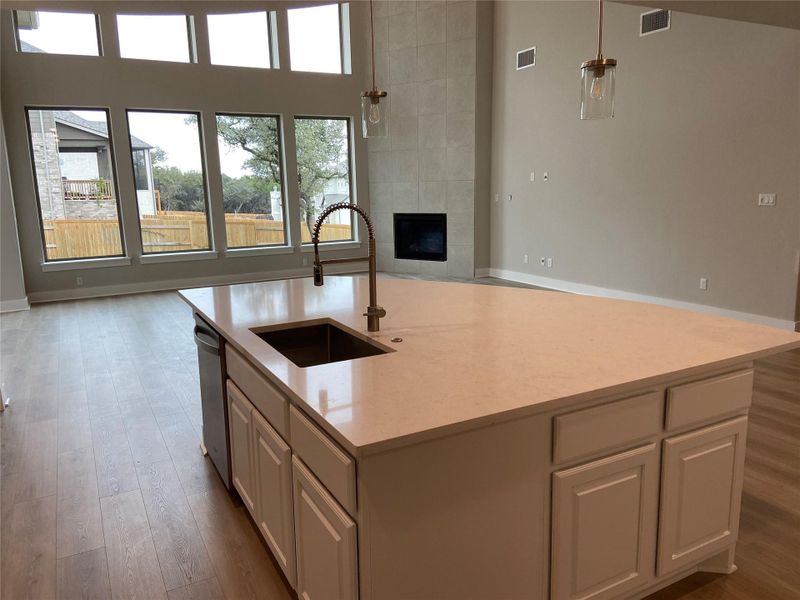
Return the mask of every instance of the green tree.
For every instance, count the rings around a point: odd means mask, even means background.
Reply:
[[[188,211],[205,212],[205,193],[202,173],[195,171],[183,171],[167,164],[168,158],[167,154],[163,149],[156,147],[151,150],[151,160],[154,180],[161,197],[161,206],[163,210],[172,211]]]
[[[348,179],[347,126],[345,120],[323,119],[295,119],[295,129],[301,214],[310,232],[316,217],[327,202],[324,193],[326,182],[341,178]],[[260,177],[269,185],[279,188],[281,167],[279,137],[276,119],[259,117],[235,116],[219,116],[217,123],[218,134],[228,146],[240,149],[251,155],[244,164],[256,177]]]

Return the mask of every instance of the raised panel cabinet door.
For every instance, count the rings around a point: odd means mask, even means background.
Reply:
[[[654,579],[658,488],[658,450],[656,444],[648,445],[553,474],[551,600],[597,600],[620,597],[627,592],[646,585]]]
[[[290,583],[295,586],[295,548],[293,515],[291,449],[283,440],[275,430],[257,411],[253,411],[256,502],[256,523]]]
[[[252,417],[253,407],[240,391],[229,380],[228,385],[228,399],[232,476],[232,481],[249,511],[255,518],[254,509],[255,492],[253,484]]]
[[[747,417],[744,416],[712,426],[664,440],[659,539],[658,576],[678,570],[725,549],[735,542],[738,532],[746,439]]]
[[[308,469],[297,457],[293,455],[294,508],[297,578],[296,592],[302,600],[357,600],[357,581],[356,526],[353,521]]]

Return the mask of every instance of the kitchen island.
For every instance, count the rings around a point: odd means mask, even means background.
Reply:
[[[387,311],[379,332],[367,334],[363,313],[369,296],[366,277],[329,277],[323,288],[303,279],[185,290],[182,297],[225,341],[228,423],[234,485],[291,586],[306,599],[638,598],[698,570],[732,572],[738,526],[747,417],[752,391],[752,360],[800,346],[800,335],[722,318],[638,303],[516,288],[389,279],[379,280],[381,303]],[[310,326],[332,328],[375,350],[371,356],[307,366],[292,350],[292,338]]]

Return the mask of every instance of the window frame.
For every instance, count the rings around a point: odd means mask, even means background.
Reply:
[[[132,60],[161,63],[190,65],[199,63],[198,57],[196,35],[196,29],[194,21],[194,15],[190,14],[180,13],[150,12],[137,13],[133,12],[114,13],[115,20],[117,52],[121,60]],[[187,62],[181,61],[153,58],[149,58],[122,56],[121,39],[119,31],[119,17],[171,17],[180,16],[184,17],[187,37],[187,46],[188,58]]]
[[[19,34],[18,11],[23,9],[12,9],[12,21],[14,33],[15,48],[18,54],[27,55],[35,55],[40,54],[62,56],[72,56],[90,58],[99,58],[104,56],[103,39],[101,31],[100,21],[98,13],[94,12],[87,12],[68,10],[31,10],[26,12],[68,13],[73,14],[93,15],[95,23],[95,32],[98,52],[97,55],[88,55],[58,52],[44,52],[40,53],[34,52],[26,52],[22,50],[22,41]]]
[[[287,193],[288,189],[286,175],[286,162],[283,126],[283,119],[281,114],[221,112],[214,112],[214,122],[217,129],[216,139],[218,151],[220,143],[217,118],[221,116],[242,117],[252,117],[257,118],[262,117],[275,118],[277,123],[277,135],[282,204],[284,240],[283,244],[277,244],[246,246],[229,246],[226,233],[226,251],[237,252],[248,250],[258,250],[282,248],[291,246],[289,205]],[[224,188],[222,182],[223,171],[220,159],[220,187],[223,188],[222,194],[223,208],[223,223],[225,223],[225,217],[228,213],[224,210]]]
[[[296,121],[301,120],[334,120],[345,121],[347,129],[347,143],[349,203],[359,205],[354,184],[354,160],[353,117],[347,116],[313,115],[302,114],[293,116],[293,127],[296,141]],[[320,248],[332,244],[360,244],[358,229],[359,219],[353,217],[351,211],[351,235],[350,239],[319,241]],[[295,155],[294,160],[298,178],[298,209],[300,200],[299,196],[300,176],[297,158],[296,142],[295,143]],[[301,248],[313,246],[313,242],[302,242],[302,229],[300,230]],[[304,221],[301,214],[300,223],[302,228]]]
[[[205,142],[202,120],[202,111],[197,110],[143,108],[129,108],[125,108],[126,127],[128,134],[128,147],[131,164],[131,182],[136,193],[133,152],[129,116],[130,112],[139,113],[151,113],[162,114],[166,113],[188,115],[192,114],[196,116],[197,120],[200,160],[202,170],[201,175],[205,208],[208,248],[180,250],[153,252],[145,252],[141,220],[142,216],[139,209],[138,195],[134,198],[137,214],[137,224],[139,231],[141,258],[146,262],[162,262],[154,260],[146,260],[150,257],[167,255],[178,256],[201,253],[216,253],[216,241],[213,236],[212,219]]]
[[[107,259],[129,258],[121,204],[116,152],[113,139],[111,116],[111,111],[109,107],[83,107],[24,105],[24,112],[31,171],[33,178],[37,216],[40,234],[43,266],[67,262],[99,261]],[[106,115],[106,122],[110,152],[109,154],[111,173],[113,178],[120,242],[120,254],[91,256],[77,258],[73,257],[55,259],[48,258],[47,247],[43,219],[39,185],[32,136],[30,117],[31,111],[103,111]]]

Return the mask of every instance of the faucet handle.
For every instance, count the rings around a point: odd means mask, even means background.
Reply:
[[[386,316],[386,311],[383,307],[379,306],[367,306],[367,312],[363,313],[363,316],[371,317],[375,317],[382,318]]]

